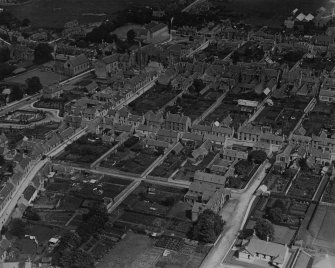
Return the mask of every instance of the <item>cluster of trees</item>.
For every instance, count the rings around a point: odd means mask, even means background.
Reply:
[[[37,64],[43,64],[47,62],[52,60],[53,58],[52,54],[53,50],[53,49],[49,44],[45,43],[39,43],[36,47],[34,51],[34,63]]]
[[[257,237],[263,240],[267,240],[272,241],[274,236],[274,228],[272,224],[269,220],[263,218],[259,218],[256,222],[255,226],[255,230]]]
[[[192,233],[192,238],[199,241],[206,243],[214,243],[217,238],[222,231],[224,226],[224,223],[220,215],[216,214],[212,210],[206,209],[199,215],[198,219],[193,228]]]
[[[269,208],[266,212],[266,216],[271,222],[276,223],[281,223],[283,220],[284,213],[286,209],[285,203],[282,200],[278,199],[274,202],[274,203],[271,208]]]
[[[39,77],[35,76],[27,79],[26,80],[26,86],[27,84],[26,94],[31,95],[32,95],[39,92],[43,87],[40,81]]]
[[[103,229],[108,220],[108,215],[106,209],[102,207],[98,206],[91,209],[87,214],[83,215],[83,221],[81,225],[79,225],[76,231],[68,231],[61,237],[59,245],[55,248],[53,257],[52,261],[54,265],[59,265],[65,268],[94,268],[94,260],[92,255],[80,249],[80,245],[87,241],[92,235],[94,236],[98,234],[99,230]]]

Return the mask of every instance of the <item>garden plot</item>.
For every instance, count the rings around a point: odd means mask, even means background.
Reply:
[[[292,183],[290,187],[288,192],[288,196],[296,197],[311,200],[313,197],[321,181],[321,177],[319,174],[315,174],[311,172],[308,172],[300,171],[296,178]]]
[[[128,106],[130,109],[132,114],[141,115],[145,114],[149,111],[153,111],[154,112],[160,109],[181,92],[177,91],[172,90],[172,89],[171,85],[166,86],[158,84],[156,84],[156,85],[138,98],[129,104]]]
[[[276,193],[284,193],[288,186],[290,182],[296,174],[298,170],[292,169],[288,169],[283,173],[280,172],[273,169],[272,169],[265,178],[264,183],[271,192]]]
[[[240,99],[260,102],[264,99],[265,95],[263,94],[256,94],[252,89],[250,92],[242,93],[236,88],[234,93],[230,92],[227,94],[225,98],[220,105],[202,121],[206,124],[211,124],[214,122],[218,122],[223,125],[225,120],[228,116],[231,118],[232,125],[236,130],[242,124],[253,114],[254,110],[244,110],[242,106],[238,105],[238,100]]]
[[[175,114],[182,114],[186,115],[190,117],[192,121],[200,117],[207,109],[211,107],[215,102],[222,94],[222,92],[214,91],[215,90],[210,90],[202,95],[196,92],[192,93],[186,93],[177,99],[176,104],[172,106],[166,107],[166,111]]]
[[[158,157],[163,154],[164,150],[156,150],[151,148],[147,148],[144,142],[133,136],[126,141],[123,145],[118,148],[108,156],[109,157],[99,164],[103,167],[118,170],[124,172],[128,172],[132,173],[139,174],[143,173]]]
[[[335,105],[322,102],[317,102],[313,110],[308,114],[304,120],[302,125],[306,131],[306,135],[309,136],[316,135],[320,135],[321,130],[324,129],[334,129],[335,125],[335,111],[334,106]]]
[[[213,159],[215,157],[215,153],[211,152],[206,156],[204,158],[199,164],[198,162],[195,166],[189,159],[184,166],[180,168],[180,169],[177,173],[173,178],[177,180],[182,180],[191,181],[194,176],[195,172],[198,170],[202,171],[203,170],[204,170]]]
[[[279,100],[273,99],[274,105],[272,106],[266,106],[254,121],[257,124],[263,126],[269,126],[278,134],[289,135],[301,118],[304,112],[305,107],[309,104],[309,99],[301,97],[299,100],[287,98],[283,100]]]
[[[64,152],[55,159],[59,160],[77,164],[84,165],[88,165],[92,163],[96,160],[115,145],[117,143],[113,143],[107,144],[103,143],[100,137],[94,134],[87,134],[66,147]]]
[[[191,157],[192,151],[197,148],[200,144],[196,142],[191,142],[187,141],[189,142],[183,143],[183,149],[178,153],[171,151],[160,165],[156,166],[154,170],[149,174],[152,176],[160,177],[164,178],[168,178],[186,161],[188,157]]]

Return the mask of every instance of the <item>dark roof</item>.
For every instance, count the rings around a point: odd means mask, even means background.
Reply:
[[[34,186],[30,185],[25,189],[25,191],[23,193],[24,198],[28,201],[29,201],[35,192],[36,190]]]

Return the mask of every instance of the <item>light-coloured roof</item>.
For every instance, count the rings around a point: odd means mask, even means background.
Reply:
[[[280,263],[280,264],[284,262],[285,256],[287,249],[284,245],[279,244],[275,243],[269,241],[269,242],[259,239],[258,237],[254,235],[246,246],[245,248],[246,250],[247,251],[253,255],[257,253],[262,254],[273,257],[272,261],[275,262]]]

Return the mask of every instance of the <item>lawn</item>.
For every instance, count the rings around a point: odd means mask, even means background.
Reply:
[[[96,266],[98,268],[107,268],[128,267],[130,268],[151,267],[151,265],[155,263],[156,258],[157,258],[163,253],[163,249],[156,251],[153,248],[154,244],[154,240],[145,235],[137,234],[128,231],[126,238],[118,243],[114,247]],[[153,258],[144,259],[140,256],[146,252],[153,250],[158,253],[152,255],[156,256],[152,259]]]
[[[40,81],[43,86],[48,86],[66,79],[66,78],[69,78],[53,72],[48,71],[44,71],[37,69],[33,69],[35,70],[28,71],[24,73],[18,75],[14,77],[10,77],[5,79],[4,81],[8,83],[12,83],[25,84],[27,79],[36,76],[40,78]]]
[[[312,246],[312,247],[328,251],[335,253],[335,236],[334,227],[335,215],[335,211],[334,207],[319,205],[316,210],[315,214],[314,214],[310,225],[308,231],[305,232],[303,237],[305,246]]]
[[[156,85],[138,98],[129,104],[128,106],[130,109],[132,114],[142,115],[149,111],[156,111],[160,109],[177,95],[179,92],[172,90],[172,89],[171,85],[166,86],[157,84]]]
[[[296,232],[296,230],[290,228],[285,226],[282,226],[274,224],[273,226],[274,228],[274,235],[273,242],[281,244],[290,244]]]

